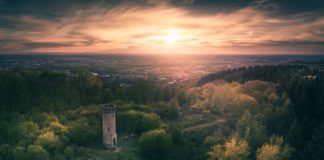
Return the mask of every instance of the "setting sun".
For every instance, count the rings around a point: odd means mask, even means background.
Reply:
[[[166,34],[165,40],[167,44],[172,44],[176,43],[179,39],[179,35],[177,30],[171,29],[173,30],[169,30],[167,36]]]

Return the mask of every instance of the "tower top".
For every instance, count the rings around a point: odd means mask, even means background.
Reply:
[[[116,106],[114,104],[108,103],[110,104],[103,104],[101,107],[104,113],[114,113],[116,110]]]

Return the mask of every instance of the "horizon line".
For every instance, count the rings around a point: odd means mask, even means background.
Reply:
[[[324,56],[324,53],[173,53],[175,54],[169,53],[164,53],[166,54],[160,53],[125,53],[99,52],[0,52],[0,56],[7,55],[18,55],[16,56],[23,55],[60,55],[62,56],[67,55],[65,56],[74,55],[107,55],[136,56]]]

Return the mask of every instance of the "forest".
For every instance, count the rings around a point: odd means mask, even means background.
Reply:
[[[200,78],[195,86],[174,86],[161,83],[153,77],[133,79],[117,79],[112,82],[97,77],[85,70],[76,70],[73,76],[49,71],[36,71],[20,70],[0,73],[0,160],[65,160],[69,159],[118,160],[178,160],[182,159],[199,160],[299,160],[322,160],[324,156],[324,75],[322,69],[306,65],[294,64],[280,65],[244,67],[226,70],[210,74]],[[100,105],[106,103],[114,103],[117,107],[116,117],[119,152],[110,152],[104,149],[102,142],[102,113]]]

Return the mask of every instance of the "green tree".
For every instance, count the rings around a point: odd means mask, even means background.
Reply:
[[[76,72],[76,77],[74,80],[73,84],[77,89],[78,90],[80,99],[82,104],[86,105],[100,102],[100,101],[102,97],[101,93],[102,89],[102,82],[95,76],[88,72],[83,70],[80,70]]]
[[[47,131],[43,133],[39,135],[39,136],[36,141],[36,145],[37,144],[43,147],[49,151],[54,151],[59,149],[62,145],[62,144],[58,136],[57,136],[51,131]]]
[[[24,148],[20,146],[16,146],[15,148],[14,146],[13,153],[13,159],[16,160],[25,160],[28,155],[26,153]]]
[[[179,115],[179,105],[175,99],[172,99],[171,101],[167,103],[163,102],[160,102],[156,104],[154,109],[155,113],[156,113],[163,119],[171,120],[175,120],[178,119]]]
[[[91,126],[87,118],[82,118],[71,122],[69,125],[70,130],[69,135],[70,140],[74,143],[81,145],[88,145],[94,142],[97,137],[99,137],[99,132],[93,128],[95,126]]]
[[[26,159],[39,160],[49,160],[50,158],[49,154],[42,146],[36,145],[29,145],[27,148],[27,156],[28,158]]]
[[[118,118],[117,124],[118,122],[117,126],[123,130],[121,131],[129,132],[133,133],[140,134],[146,131],[158,128],[159,126],[160,128],[161,122],[160,117],[154,113],[147,113],[136,111],[131,110],[126,112],[118,114],[117,115],[117,120]]]
[[[182,136],[182,131],[180,127],[181,126],[175,125],[170,124],[168,127],[168,133],[170,133],[172,137],[173,143],[176,144],[180,144],[182,140],[182,138],[183,134]]]
[[[1,74],[0,77],[0,108],[7,110],[14,111],[23,111],[27,110],[28,102],[29,104],[28,97],[28,85],[25,78],[21,74],[17,73],[7,73],[5,74]]]
[[[23,121],[25,122],[20,122],[12,131],[11,129],[12,134],[11,132],[12,140],[13,140],[17,142],[22,145],[27,145],[33,143],[37,136],[39,131],[39,128],[37,124],[31,121]]]
[[[34,107],[41,108],[42,110],[51,111],[56,111],[65,107],[74,103],[72,102],[77,102],[75,97],[76,93],[76,89],[71,86],[71,81],[66,75],[49,71],[46,71],[39,74],[34,74],[36,73],[26,75],[24,76],[28,79],[31,95],[31,102],[36,106],[31,106]]]
[[[6,144],[2,144],[1,146],[0,144],[0,159],[3,160],[9,160],[13,159],[13,149],[10,145]]]
[[[312,137],[312,138],[307,144],[304,150],[302,155],[302,159],[309,160],[319,160],[323,159],[324,155],[324,124],[323,124],[318,128],[317,128],[315,132]]]
[[[242,138],[246,139],[251,147],[251,148],[255,149],[260,146],[265,142],[267,137],[266,138],[265,128],[261,123],[254,118],[253,117],[249,111],[246,111],[238,121],[237,120],[236,127],[236,131],[239,137]]]
[[[179,114],[180,107],[179,106],[178,100],[176,98],[172,98],[168,103],[168,109],[169,107],[168,111],[167,116],[166,116],[168,120],[174,120],[178,119],[180,115]]]
[[[163,160],[170,159],[171,155],[172,155],[173,147],[172,139],[170,135],[166,133],[166,131],[162,129],[157,129],[159,130],[154,130],[143,133],[139,139],[139,153],[144,159],[153,160]]]
[[[301,129],[300,124],[299,126],[299,121],[296,119],[295,119],[290,126],[289,133],[288,131],[288,136],[287,136],[290,143],[294,145],[293,146],[299,147],[303,144],[300,144],[303,142],[299,142],[295,141],[302,138]]]
[[[67,158],[72,159],[74,159],[75,153],[73,146],[69,146],[64,149],[64,154]]]

